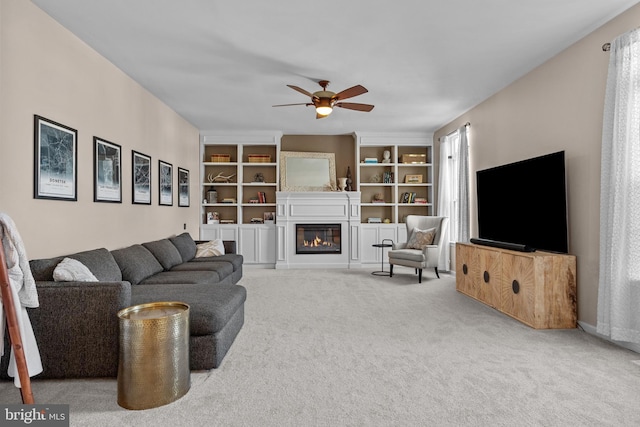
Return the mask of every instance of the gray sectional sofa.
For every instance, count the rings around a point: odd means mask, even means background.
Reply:
[[[226,255],[196,259],[196,243],[187,232],[177,236],[110,251],[103,248],[67,255],[85,265],[99,281],[95,282],[54,282],[53,273],[58,264],[65,256],[29,261],[36,283],[41,307],[28,310],[41,355],[44,371],[35,378],[116,377],[118,372],[119,332],[118,311],[129,306],[156,301],[182,301],[190,305],[190,366],[192,370],[208,370],[219,366],[244,323],[245,288],[236,283],[242,278],[243,257],[235,252],[235,242],[224,242]],[[6,377],[8,362],[8,346],[0,364],[0,373]]]

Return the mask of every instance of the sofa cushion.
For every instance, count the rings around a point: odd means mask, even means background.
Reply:
[[[227,253],[227,254],[219,256],[211,257],[195,258],[190,261],[189,264],[195,264],[203,262],[227,262],[232,264],[234,272],[242,268],[243,264],[243,256],[239,254],[231,254]]]
[[[112,282],[122,281],[122,273],[112,254],[106,248],[100,248],[67,255],[67,257],[74,259],[85,265],[99,281]],[[30,267],[35,280],[38,281],[53,281],[53,273],[56,267],[65,257],[65,256],[55,257],[56,258],[30,260]]]
[[[132,288],[132,304],[140,304],[161,301],[180,301],[190,305],[190,336],[197,336],[213,334],[221,330],[244,303],[246,299],[246,289],[239,285],[222,284],[217,286],[199,285],[175,285],[153,285],[137,286]]]
[[[219,283],[224,278],[215,271],[197,270],[199,271],[165,271],[155,274],[144,279],[139,282],[140,285],[155,284],[207,284],[211,285]]]
[[[223,278],[232,274],[234,270],[232,264],[228,262],[222,262],[210,261],[208,262],[189,262],[180,264],[174,267],[171,271],[216,271],[221,278]]]
[[[66,257],[56,267],[53,273],[54,281],[67,281],[90,282],[97,282],[98,280],[84,264],[74,259]]]
[[[196,244],[192,237],[186,232],[177,236],[171,237],[169,240],[173,243],[180,253],[180,254],[184,263],[191,260],[195,257],[196,251]]]
[[[152,253],[161,264],[165,270],[169,270],[173,267],[183,262],[182,257],[175,245],[168,239],[163,239],[155,241],[141,244]]]
[[[122,272],[122,278],[134,285],[138,284],[143,280],[153,275],[163,271],[163,267],[150,251],[140,244],[136,244],[126,248],[115,250],[111,252]]]

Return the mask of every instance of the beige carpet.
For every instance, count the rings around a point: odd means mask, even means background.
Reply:
[[[219,370],[192,373],[192,388],[184,398],[163,407],[142,411],[128,411],[117,406],[116,379],[33,381],[36,402],[71,404],[71,426],[501,426],[640,426],[640,355],[612,345],[579,330],[536,331],[456,292],[454,277],[443,275],[438,281],[430,270],[420,285],[408,269],[399,268],[395,278],[372,276],[369,270],[247,270],[241,284],[248,288],[245,325]],[[19,403],[19,392],[8,382],[0,383],[0,402]]]

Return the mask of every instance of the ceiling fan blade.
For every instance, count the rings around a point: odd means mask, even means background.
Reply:
[[[313,104],[307,103],[294,103],[292,104],[284,104],[274,105],[271,107],[277,107],[290,106],[303,105],[308,106]]]
[[[334,105],[334,107],[338,107],[359,111],[367,112],[371,111],[374,107],[374,105],[357,103],[351,103],[339,102]]]
[[[313,94],[299,87],[292,85],[286,85],[289,87],[297,91],[310,97],[311,98],[313,98]]]
[[[357,85],[350,88],[344,90],[340,92],[333,96],[333,99],[340,100],[341,100],[357,96],[368,92],[368,90],[362,86],[361,85]]]

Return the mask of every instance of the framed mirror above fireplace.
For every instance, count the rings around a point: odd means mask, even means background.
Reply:
[[[336,188],[335,153],[296,152],[286,151],[281,151],[280,156],[280,181],[281,191],[289,192],[310,191],[331,191]]]

